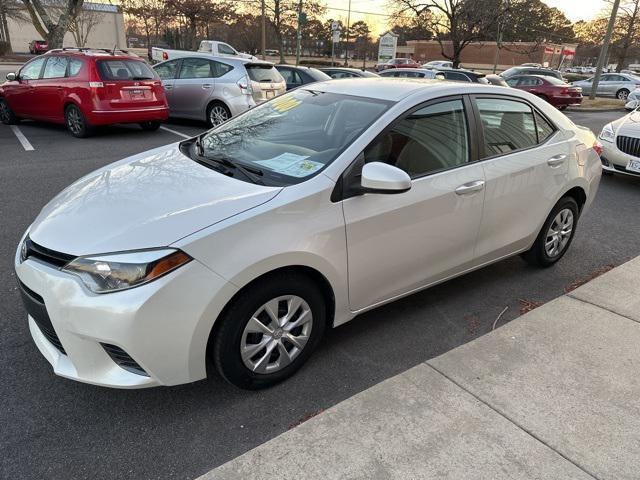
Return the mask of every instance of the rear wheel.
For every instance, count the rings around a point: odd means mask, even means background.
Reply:
[[[4,124],[9,125],[13,124],[18,123],[18,119],[4,98],[0,98],[0,121]]]
[[[219,102],[215,102],[210,104],[207,110],[207,122],[210,127],[214,127],[226,121],[231,118],[231,113],[229,109],[223,104]]]
[[[562,111],[564,111],[568,108],[567,105],[561,105],[563,106],[559,106],[558,109]]]
[[[323,335],[326,321],[326,308],[323,296],[313,281],[306,276],[296,273],[283,273],[252,285],[242,292],[219,319],[220,325],[212,335],[210,352],[217,370],[229,382],[243,389],[257,389],[269,387],[293,375],[310,356]]]
[[[65,110],[65,120],[67,128],[72,135],[78,138],[84,138],[90,136],[93,132],[93,128],[87,121],[81,110],[75,105],[69,105]]]
[[[139,124],[142,129],[146,131],[155,131],[159,129],[161,125],[161,121],[148,121],[146,122],[142,122]]]
[[[529,263],[536,266],[549,267],[554,264],[562,258],[568,249],[573,238],[579,215],[579,209],[575,200],[571,197],[563,197],[556,205],[549,215],[544,225],[531,249],[521,256]]]
[[[630,93],[630,91],[626,89],[620,89],[616,94],[616,98],[621,99],[619,100],[624,100],[626,101]]]

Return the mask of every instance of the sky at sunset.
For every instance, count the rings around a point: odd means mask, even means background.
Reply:
[[[387,15],[387,0],[351,0],[351,22],[362,20],[366,21],[372,28],[373,31],[377,34],[383,33],[386,29],[389,18]],[[606,0],[542,0],[549,5],[558,8],[563,11],[568,18],[572,21],[585,20],[590,20],[599,14],[607,5]],[[328,8],[327,16],[333,18],[341,19],[346,24],[348,0],[325,0]]]

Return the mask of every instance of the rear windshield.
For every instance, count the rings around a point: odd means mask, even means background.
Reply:
[[[117,59],[111,60],[100,60],[97,62],[99,74],[102,80],[148,80],[157,78],[155,72],[145,63],[139,60]]]
[[[254,65],[248,64],[245,66],[248,73],[249,77],[252,81],[261,82],[270,82],[275,83],[280,82],[284,82],[284,80],[280,73],[273,66],[269,65]]]
[[[544,80],[553,85],[565,85],[565,82],[555,77],[547,76]]]

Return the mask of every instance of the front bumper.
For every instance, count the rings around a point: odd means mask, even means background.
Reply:
[[[610,142],[601,140],[601,144],[603,145],[603,152],[601,156],[603,165],[603,170],[607,172],[624,174],[632,176],[640,176],[640,174],[626,170],[629,160],[638,158],[627,154],[619,150],[614,142]]]
[[[187,383],[206,378],[206,350],[208,337],[215,319],[226,302],[236,291],[235,287],[195,260],[157,280],[136,288],[107,294],[94,294],[88,291],[76,277],[31,257],[21,264],[16,253],[15,269],[22,288],[41,299],[49,318],[54,334],[29,314],[29,329],[36,345],[52,366],[57,375],[86,383],[117,388],[136,388]],[[107,351],[104,345],[113,346],[126,352],[143,370],[146,375],[133,372],[120,366]]]
[[[91,125],[110,125],[120,123],[137,123],[151,121],[164,121],[168,119],[169,115],[169,108],[164,105],[159,107],[148,107],[133,109],[111,110],[93,110],[87,114],[87,119]]]

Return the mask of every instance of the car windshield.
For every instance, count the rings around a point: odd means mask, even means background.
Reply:
[[[317,173],[335,160],[345,148],[376,120],[387,109],[391,102],[360,97],[302,89],[298,89],[252,109],[245,113],[226,122],[202,136],[199,158],[224,161],[234,163],[259,174],[261,183],[277,186],[285,186],[301,182]]]

